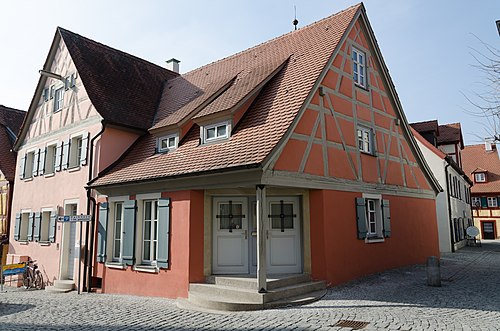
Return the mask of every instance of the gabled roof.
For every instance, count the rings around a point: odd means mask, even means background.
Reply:
[[[16,138],[19,133],[19,131],[26,113],[25,111],[18,110],[0,105],[0,169],[6,178],[10,181],[14,180],[16,168],[16,153],[11,151]]]
[[[500,159],[496,148],[486,152],[484,144],[465,146],[462,152],[462,162],[464,171],[473,181],[473,172],[477,172],[480,168],[482,172],[487,171],[487,182],[483,183],[475,183],[471,190],[472,193],[500,193]]]
[[[446,154],[433,145],[423,137],[419,134],[419,132],[412,126],[415,124],[410,124],[411,126],[411,130],[416,139],[426,147],[439,157],[444,160],[446,158],[447,154]]]
[[[420,133],[429,132],[436,132],[437,137],[439,134],[439,130],[438,121],[436,120],[431,120],[427,121],[411,123],[410,122],[410,126],[415,130]]]
[[[159,102],[164,82],[179,75],[176,73],[124,52],[112,48],[59,27],[58,30],[69,52],[92,103],[101,116],[109,123],[146,130],[150,128]]]
[[[190,104],[196,103],[198,106],[204,102],[191,102],[201,93],[206,100],[217,91],[222,95],[225,87],[229,90],[233,79],[250,68],[266,63],[270,65],[281,63],[289,57],[285,65],[263,88],[227,141],[215,144],[199,145],[199,128],[195,124],[174,153],[154,154],[155,146],[155,137],[151,135],[144,136],[130,149],[123,159],[91,183],[94,187],[117,183],[145,181],[160,178],[243,167],[259,167],[287,131],[301,108],[309,96],[314,85],[339,44],[346,31],[363,7],[361,3],[322,20],[226,58],[187,73],[168,83],[163,95],[153,129],[177,123],[197,109]],[[264,73],[270,71],[264,68],[255,71]],[[234,89],[235,97],[237,93],[243,94],[240,89]],[[175,100],[168,100],[167,95],[174,96]],[[224,95],[224,100],[230,100],[230,95]],[[167,90],[175,90],[175,95]]]
[[[461,127],[460,123],[452,123],[448,124],[440,125],[439,128],[438,145],[450,144],[459,143],[459,141],[463,147],[464,147],[462,134]]]

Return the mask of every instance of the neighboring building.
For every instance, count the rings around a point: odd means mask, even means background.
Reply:
[[[10,261],[22,261],[28,258],[36,259],[46,282],[50,285],[59,280],[69,280],[69,284],[85,281],[86,274],[78,263],[81,252],[84,262],[91,251],[86,234],[91,230],[88,223],[58,223],[59,216],[68,215],[92,214],[95,207],[95,192],[85,189],[87,182],[99,172],[117,160],[128,147],[149,128],[154,115],[164,81],[178,74],[127,54],[108,47],[58,27],[56,32],[24,123],[14,148],[18,154],[18,170],[12,204]]]
[[[11,207],[12,195],[16,166],[16,153],[11,150],[18,134],[26,112],[0,105],[0,239],[4,236],[8,237],[9,229],[9,222]],[[5,244],[1,253],[2,260],[0,264],[5,265],[9,244]]]
[[[474,183],[471,194],[473,210],[474,225],[480,229],[480,238],[485,239],[496,239],[500,238],[500,164],[497,147],[493,141],[488,140],[483,144],[465,146],[462,156],[464,165],[464,170]]]
[[[435,197],[440,188],[416,145],[362,4],[302,28],[166,81],[156,114],[148,130],[122,157],[88,184],[100,193],[96,256],[98,263],[94,273],[103,292],[185,298],[197,288],[191,283],[203,283],[206,277],[231,274],[255,277],[258,281],[252,293],[266,290],[268,275],[308,273],[333,285],[364,275],[409,264],[424,263],[428,256],[439,255]]]
[[[411,123],[412,128],[417,131],[420,135],[430,143],[452,158],[455,163],[461,168],[463,167],[461,154],[464,147],[462,132],[460,123],[455,123],[439,125],[437,120],[431,120],[429,121]]]
[[[466,230],[472,223],[472,216],[470,200],[470,189],[473,183],[451,156],[447,155],[437,147],[438,139],[435,139],[433,135],[428,135],[432,139],[426,139],[414,129],[412,130],[417,140],[418,145],[422,152],[434,175],[444,191],[439,193],[436,198],[436,210],[439,234],[439,244],[441,252],[450,252],[465,246],[466,242]],[[429,121],[435,124],[437,129],[437,121]],[[411,127],[416,127],[412,123]]]

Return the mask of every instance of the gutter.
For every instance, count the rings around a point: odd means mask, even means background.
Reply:
[[[84,291],[90,292],[91,288],[92,263],[92,259],[94,239],[95,220],[96,200],[92,196],[92,187],[85,187],[87,195],[87,215],[88,215],[92,215],[91,222],[86,223],[86,229],[84,260],[84,266],[83,279]],[[104,119],[101,122],[102,127],[100,131],[90,140],[89,161],[89,167],[88,180],[91,181],[93,177],[94,153],[94,144],[95,140],[103,134],[105,130],[107,123]],[[91,202],[93,206],[91,214]],[[79,268],[79,277],[80,275],[80,266]],[[89,239],[89,233],[91,234]]]

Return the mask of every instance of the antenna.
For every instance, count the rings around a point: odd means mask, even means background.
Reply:
[[[297,30],[297,26],[299,21],[297,19],[296,11],[296,7],[294,4],[294,10],[295,14],[293,22],[292,22],[295,28],[295,30]]]

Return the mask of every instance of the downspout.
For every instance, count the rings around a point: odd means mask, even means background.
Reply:
[[[96,200],[92,197],[91,193],[91,189],[87,187],[86,189],[87,193],[87,215],[90,215],[91,209],[91,201],[93,204],[93,209],[91,221],[91,226],[88,221],[86,224],[85,248],[84,259],[84,268],[83,279],[84,291],[90,292],[91,279],[92,263],[92,259],[93,247],[88,245],[93,245],[94,230],[95,226],[95,212]],[[94,144],[95,140],[103,134],[105,130],[106,124],[105,119],[100,122],[102,126],[101,131],[96,134],[90,141],[89,162],[89,166],[88,181],[90,182],[93,178],[94,149]],[[89,233],[90,229],[92,235],[89,242]]]
[[[450,190],[451,184],[449,181],[448,171],[448,167],[451,165],[447,160],[447,164],[445,167],[445,174],[447,185],[447,196],[448,208],[449,222],[450,228],[450,232],[451,252],[455,252],[454,244],[453,239],[454,234],[453,229],[452,215],[451,206]]]

